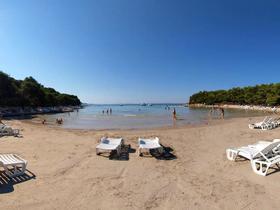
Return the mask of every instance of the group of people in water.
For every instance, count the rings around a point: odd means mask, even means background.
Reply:
[[[104,113],[106,112],[107,115],[111,114],[110,115],[112,114],[112,109],[110,108],[106,110],[107,111],[103,110],[102,109],[102,114],[106,114]]]
[[[220,119],[224,119],[224,116],[225,112],[223,108],[221,107],[215,107],[213,106],[210,110],[208,114],[208,116],[212,118],[214,116],[218,116],[216,115],[220,116]]]
[[[209,111],[208,116],[212,118],[213,117],[218,116],[216,115],[220,116],[220,119],[224,119],[225,110],[221,107],[215,107],[213,106]],[[175,121],[177,120],[177,113],[175,108],[173,108],[172,114],[174,122]],[[110,108],[106,110],[102,110],[102,111],[103,116],[106,112],[107,115],[111,115],[112,113],[112,109]],[[63,124],[63,119],[61,118],[56,118],[56,124],[60,125]],[[46,124],[46,120],[44,118],[42,121],[42,124]],[[166,105],[165,110],[170,110],[170,107]],[[1,117],[0,119],[0,124],[1,122]]]
[[[61,118],[56,118],[56,121],[55,121],[57,125],[59,125],[63,124],[63,119]],[[40,122],[44,125],[47,123],[46,119],[44,119]]]

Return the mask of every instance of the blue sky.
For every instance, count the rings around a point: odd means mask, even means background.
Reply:
[[[191,94],[200,90],[226,89],[235,86],[243,86],[264,83],[280,82],[280,1],[276,0],[259,1],[255,0],[250,1],[238,0],[232,1],[216,0],[117,0],[61,1],[57,0],[27,1],[16,0],[0,1],[0,69],[18,79],[22,79],[27,76],[32,76],[45,86],[53,87],[60,91],[78,95],[84,102],[101,103],[175,102],[186,102]]]

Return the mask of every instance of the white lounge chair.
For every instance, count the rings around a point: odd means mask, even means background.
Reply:
[[[1,125],[0,128],[0,136],[18,136],[19,134],[19,129],[13,129],[12,127],[4,125]]]
[[[150,149],[158,149],[161,154],[163,152],[163,148],[160,144],[159,142],[159,138],[157,137],[148,139],[139,138],[138,141],[139,146],[138,151],[138,155],[140,156],[142,155],[144,151],[149,152],[150,152]]]
[[[235,161],[237,157],[242,157],[247,159],[251,161],[251,165],[254,172],[260,175],[266,176],[265,175],[267,174],[268,170],[272,165],[277,164],[280,162],[280,141],[279,139],[275,139],[271,142],[265,141],[259,141],[258,143],[251,145],[234,149],[231,148],[226,150],[227,157],[230,161],[231,160]]]
[[[271,123],[272,128],[277,128],[280,124],[280,118],[279,117],[275,117]]]
[[[270,117],[266,117],[262,120],[264,121],[253,123],[248,125],[250,129],[263,129],[267,127],[267,123],[272,119]]]
[[[121,146],[122,146],[124,142],[122,138],[111,138],[103,137],[100,142],[96,147],[96,154],[99,155],[101,153],[106,152],[110,152],[114,150],[116,150],[118,155],[120,155],[121,150]]]
[[[15,154],[0,154],[0,166],[2,166],[5,170],[6,174],[11,177],[14,177],[19,176],[24,174],[26,169],[27,163],[27,161]]]
[[[275,139],[271,142],[272,141],[258,141],[257,143],[250,145],[237,148],[230,148],[226,150],[226,154],[228,159],[235,162],[236,158],[241,157],[251,160],[257,156],[261,151],[270,145],[274,143],[275,145],[280,144],[280,140],[279,139]]]
[[[279,118],[267,117],[265,117],[263,121],[251,124],[248,125],[250,129],[255,129],[270,130],[279,126]]]

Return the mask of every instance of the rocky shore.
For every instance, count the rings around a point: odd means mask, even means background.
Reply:
[[[73,112],[73,111],[81,108],[81,106],[59,106],[57,107],[36,107],[38,108],[30,107],[0,107],[0,116],[5,118],[6,117],[26,116],[27,115],[46,114],[51,114],[69,112]]]
[[[226,109],[240,109],[247,110],[260,111],[274,113],[280,113],[280,107],[270,107],[266,106],[248,105],[233,105],[225,104],[215,105],[197,104],[189,104],[189,107],[192,108],[212,108],[212,107],[216,108],[218,107]]]

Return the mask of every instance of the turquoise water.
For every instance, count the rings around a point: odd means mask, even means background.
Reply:
[[[208,115],[209,109],[191,109],[187,107],[175,105],[169,105],[170,109],[168,110],[166,105],[154,105],[150,106],[132,105],[89,105],[77,112],[49,115],[45,115],[48,121],[55,121],[56,118],[63,118],[64,122],[62,126],[65,128],[90,129],[135,129],[152,128],[170,126],[177,126],[189,124],[195,124],[206,123],[208,120]],[[263,113],[250,111],[231,109],[233,110],[225,110],[225,118],[242,117],[247,117],[263,115]],[[178,119],[174,125],[172,113],[174,107],[176,110]],[[107,114],[106,110],[112,108],[112,114]],[[220,114],[214,114],[217,118]],[[102,114],[103,109],[106,113]]]

